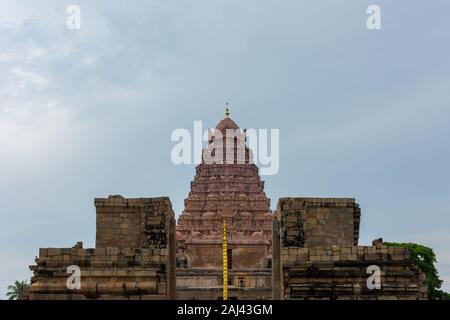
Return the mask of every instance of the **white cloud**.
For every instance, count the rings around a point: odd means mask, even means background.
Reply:
[[[20,27],[26,20],[32,16],[33,11],[32,6],[28,5],[23,1],[5,0],[0,0],[0,28],[5,28],[9,29],[16,28]]]
[[[394,204],[379,200],[381,192],[370,188],[376,177],[354,177],[354,169],[347,163],[367,157],[366,150],[377,146],[376,152],[386,152],[394,138],[399,145],[415,149],[413,137],[448,128],[448,45],[442,41],[448,31],[446,10],[435,9],[432,21],[423,21],[416,30],[410,23],[406,31],[396,25],[375,35],[366,32],[364,6],[347,1],[337,4],[290,1],[281,6],[275,1],[260,2],[224,1],[213,4],[209,1],[137,1],[131,4],[119,1],[79,1],[82,12],[82,29],[70,32],[66,27],[66,3],[59,1],[47,2],[0,0],[0,177],[0,191],[10,225],[32,220],[47,228],[52,217],[60,217],[53,229],[63,226],[69,215],[63,208],[73,208],[73,221],[84,215],[92,217],[92,197],[122,192],[139,196],[170,195],[175,207],[181,208],[194,170],[174,169],[170,161],[170,131],[177,126],[189,127],[195,118],[213,124],[222,115],[224,103],[231,98],[233,118],[244,117],[250,127],[262,122],[281,129],[281,140],[293,143],[289,150],[281,150],[281,156],[290,153],[281,170],[285,175],[278,186],[266,184],[281,195],[328,190],[333,183],[341,194],[344,183],[358,198],[365,191],[363,208],[375,206],[380,212],[391,213],[389,225],[411,241],[428,244],[436,249],[443,277],[448,278],[448,252],[444,249],[450,239],[446,233],[407,234],[405,222],[410,213],[419,214],[417,199],[429,215],[446,212],[448,197],[441,197],[442,188],[434,182],[426,186],[428,193],[411,193],[403,203],[396,199]],[[415,172],[409,170],[406,177],[394,176],[399,193],[413,182],[420,182],[420,173],[441,175],[443,182],[447,171],[428,160]],[[377,167],[380,176],[391,174],[382,171],[399,171],[387,165],[381,168],[376,159],[360,164],[365,168]],[[428,222],[424,229],[448,225],[448,218]],[[389,9],[396,20],[401,18],[401,6],[392,4]],[[444,163],[449,156],[442,146],[434,157]],[[406,13],[409,20],[424,16],[419,8]],[[45,238],[47,245],[62,242],[66,235]],[[17,245],[36,253],[36,244],[31,241]],[[430,134],[426,143],[438,147],[440,142]],[[4,284],[17,277],[0,272]],[[301,138],[285,139],[289,132],[301,133]],[[438,39],[428,32],[438,27],[440,31]],[[27,263],[18,261],[16,267],[26,271]],[[398,160],[410,164],[412,159],[398,156]],[[29,254],[17,253],[27,261]],[[379,226],[371,226],[372,233],[378,230]],[[339,177],[329,175],[345,172]],[[329,166],[324,174],[322,165]],[[432,6],[423,2],[420,6]]]

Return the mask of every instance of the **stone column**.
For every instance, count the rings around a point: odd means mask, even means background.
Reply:
[[[272,277],[272,300],[282,300],[281,289],[281,254],[280,231],[280,226],[279,213],[275,211],[274,217],[272,221]]]
[[[172,300],[176,300],[176,236],[175,227],[176,223],[175,219],[172,215],[169,219],[169,242],[168,249],[169,253],[168,262],[168,271],[167,275],[168,289],[167,299]]]

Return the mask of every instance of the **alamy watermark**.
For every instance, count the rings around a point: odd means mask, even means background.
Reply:
[[[381,30],[381,9],[379,5],[374,4],[367,6],[366,13],[370,16],[368,16],[366,21],[366,25],[369,30]],[[79,5],[71,4],[66,8],[66,12],[69,16],[66,21],[66,25],[69,30],[81,30],[81,9]]]
[[[75,265],[71,265],[67,267],[66,272],[70,274],[66,282],[66,285],[69,290],[77,290],[81,289],[81,270],[79,266]]]
[[[69,16],[66,21],[66,25],[69,30],[77,30],[81,29],[81,10],[79,6],[77,5],[70,5],[66,8],[66,12]]]
[[[366,22],[366,25],[369,30],[381,30],[381,10],[380,6],[376,5],[371,5],[367,8],[366,13],[369,15]]]
[[[223,131],[218,129],[211,129],[203,130],[203,126],[202,121],[194,121],[193,134],[187,129],[181,128],[173,130],[171,137],[171,141],[176,142],[171,151],[171,160],[175,165],[188,164],[199,164],[202,162],[206,164],[255,164],[260,166],[260,175],[274,175],[278,173],[280,161],[279,158],[279,129],[227,129]]]
[[[379,266],[375,265],[371,265],[367,267],[367,273],[370,274],[366,282],[368,290],[372,290],[377,289],[381,289],[381,270]]]

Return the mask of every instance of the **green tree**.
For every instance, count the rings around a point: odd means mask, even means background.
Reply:
[[[9,290],[6,295],[9,297],[9,300],[20,300],[22,297],[24,289],[28,287],[27,281],[18,281],[16,280],[14,284],[8,286],[8,290]]]
[[[413,243],[397,243],[385,242],[382,244],[389,246],[401,247],[409,249],[412,261],[418,266],[421,271],[425,274],[428,287],[428,298],[431,300],[445,300],[450,299],[450,294],[440,290],[443,281],[439,277],[438,272],[435,266],[436,261],[436,256],[432,248],[417,244]]]

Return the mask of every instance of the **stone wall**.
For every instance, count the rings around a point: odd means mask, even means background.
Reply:
[[[36,265],[30,267],[34,275],[28,299],[49,300],[98,299],[166,299],[168,292],[168,282],[166,268],[168,257],[167,249],[99,248],[93,249],[71,248],[42,248]],[[69,290],[66,283],[70,275],[67,271],[67,267],[73,265],[81,268],[80,289]]]
[[[118,195],[105,198],[96,198],[94,202],[97,214],[96,243],[96,247],[140,248],[165,247],[168,242],[167,225],[169,222],[163,213],[172,211],[170,200],[166,197],[158,198],[145,198],[129,199]]]
[[[312,247],[317,246],[346,245],[357,245],[359,236],[360,208],[353,198],[281,198],[278,203],[277,211],[282,212],[281,221],[281,228],[282,246]]]
[[[311,248],[287,247],[281,249],[282,259],[282,274],[284,281],[284,299],[371,299],[406,300],[427,299],[427,287],[424,276],[412,262],[407,249],[382,246],[345,246],[341,247],[333,246],[334,247]],[[368,266],[379,266],[381,273],[381,289],[369,288],[366,281],[372,273]]]
[[[189,268],[198,269],[213,269],[215,268],[221,270],[222,266],[223,254],[222,248],[216,244],[210,244],[206,243],[201,245],[195,244],[190,247],[190,244],[186,244],[187,252],[186,251],[187,264]]]
[[[106,199],[94,199],[97,210],[97,222],[96,249],[83,249],[81,242],[72,248],[41,248],[35,265],[29,267],[34,273],[30,287],[25,294],[25,299],[171,299],[175,298],[175,220],[169,198],[152,198],[126,199],[120,196],[111,196]],[[81,272],[80,279],[81,288],[69,288],[66,282],[71,274],[66,271],[69,266],[78,266]]]
[[[401,248],[383,246],[380,238],[371,247],[358,246],[360,210],[354,199],[320,198],[283,198],[279,201],[277,211],[274,216],[273,245],[273,299],[280,299],[427,299],[427,288],[424,276],[410,258],[409,251]],[[373,273],[369,266],[379,268],[381,288],[370,288],[372,282],[367,280]]]
[[[231,250],[231,259],[229,262],[229,266],[234,269],[260,269],[267,268],[269,263],[268,257],[269,255],[270,243],[265,244],[253,244],[249,241],[245,242],[234,241],[228,241],[228,250]],[[200,244],[198,242],[191,246],[189,242],[186,245],[188,250],[186,254],[189,268],[198,269],[215,269],[222,270],[223,260],[223,253],[222,244],[211,243],[205,242]]]
[[[212,269],[208,270],[204,269],[181,269],[177,269],[177,299],[188,300],[194,300],[198,299],[209,300],[214,300],[221,299],[223,292],[223,275],[221,270]],[[262,299],[267,300],[271,299],[272,294],[271,281],[271,269],[248,269],[246,270],[228,270],[228,277],[229,281],[228,288],[230,299],[237,299],[241,300],[250,299]]]
[[[191,288],[177,289],[177,299],[182,300],[221,300],[223,295],[222,288],[216,288]],[[228,300],[271,300],[272,291],[270,287],[266,288],[259,288],[255,289],[247,288],[228,288]]]

